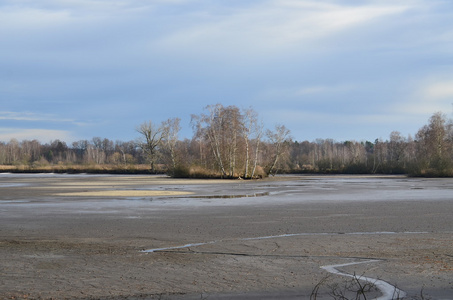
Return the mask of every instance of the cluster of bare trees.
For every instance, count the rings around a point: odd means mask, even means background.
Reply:
[[[416,136],[417,143],[414,150],[420,172],[437,173],[441,175],[453,175],[453,120],[446,120],[446,116],[441,113],[436,113],[429,119],[429,124],[422,127],[418,132]]]
[[[180,163],[181,155],[177,155],[178,135],[181,128],[179,118],[165,120],[161,125],[156,125],[151,120],[143,123],[137,127],[137,131],[141,136],[138,140],[137,145],[145,156],[150,165],[150,172],[156,172],[156,162],[162,162],[166,167],[166,168],[173,176],[177,166]]]
[[[170,119],[164,122],[159,126],[150,122],[142,123],[137,129],[141,136],[140,147],[146,155],[152,170],[155,170],[156,161],[163,163],[170,174],[174,176],[198,176],[229,178],[239,177],[246,178],[252,178],[276,173],[278,159],[284,151],[285,145],[289,145],[290,139],[288,129],[281,125],[277,126],[275,132],[269,130],[265,131],[262,124],[259,120],[256,112],[252,109],[241,110],[235,106],[224,107],[220,104],[207,106],[204,113],[197,115],[192,115],[192,124],[194,131],[194,137],[190,140],[178,141],[180,119]],[[265,137],[269,138],[263,143]]]
[[[114,142],[108,139],[103,139],[96,137],[91,140],[81,140],[73,143],[70,147],[63,141],[59,140],[55,140],[48,144],[42,144],[36,140],[25,140],[20,142],[14,139],[6,143],[0,143],[0,165],[20,165],[39,166],[73,164],[82,164],[86,165],[93,164],[106,164],[121,165],[141,163],[143,160],[141,153],[137,150],[136,143],[132,141],[128,142],[118,141]]]
[[[207,112],[200,115],[192,115],[192,121],[195,131],[195,137],[200,145],[200,157],[199,162],[206,168],[217,169],[220,173],[222,177],[233,177],[237,175],[245,177],[254,177],[256,172],[259,149],[263,132],[263,126],[259,123],[256,112],[251,109],[243,111],[234,106],[223,107],[221,104],[206,107]]]
[[[453,176],[453,121],[447,119],[443,113],[435,113],[430,119],[428,125],[423,126],[417,133],[415,137],[404,137],[397,131],[392,132],[388,140],[376,139],[374,143],[368,141],[364,142],[348,141],[339,143],[332,140],[317,140],[313,142],[306,141],[301,143],[296,142],[291,145],[291,152],[286,161],[286,169],[295,172],[347,173],[357,173],[410,174],[416,176]]]
[[[234,106],[225,107],[220,104],[207,106],[202,114],[192,116],[193,138],[179,140],[180,119],[176,118],[169,119],[159,124],[149,121],[141,124],[136,128],[139,138],[130,142],[113,141],[96,137],[91,140],[76,141],[69,146],[64,141],[56,140],[48,144],[42,144],[36,140],[12,141],[0,144],[0,165],[25,165],[31,168],[49,165],[111,165],[123,168],[144,164],[149,164],[148,172],[164,172],[177,177],[192,177],[255,178],[274,174],[278,172],[319,173],[361,173],[406,174],[432,176],[453,176],[453,122],[441,113],[435,113],[423,127],[416,133],[415,138],[402,136],[398,131],[392,132],[387,140],[377,139],[373,142],[361,142],[353,141],[339,142],[329,139],[299,142],[291,140],[290,132],[284,125],[278,125],[272,130],[266,130],[254,109],[240,109]]]

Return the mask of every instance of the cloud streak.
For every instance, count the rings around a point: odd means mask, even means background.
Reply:
[[[20,112],[4,111],[0,111],[0,120],[26,121],[35,121],[56,122],[73,122],[75,121],[71,119],[59,118],[49,114],[39,114],[31,112]]]
[[[434,82],[430,84],[429,84],[422,89],[422,93],[426,99],[430,99],[434,101],[449,99],[451,101],[453,101],[453,80],[448,80],[450,81],[444,81]]]
[[[288,0],[235,1],[181,0],[56,1],[5,0],[0,3],[0,39],[2,46],[0,78],[1,128],[61,130],[86,139],[96,136],[127,140],[135,139],[135,125],[147,120],[158,122],[171,117],[182,117],[184,126],[190,128],[190,114],[197,114],[208,104],[220,103],[242,107],[254,107],[270,127],[275,123],[283,123],[294,132],[299,132],[298,140],[319,138],[375,139],[396,130],[413,134],[436,110],[451,111],[453,56],[453,9],[448,1],[436,0],[372,0],[359,2],[347,0],[300,1]]]
[[[42,142],[49,142],[57,139],[68,142],[74,140],[74,138],[70,132],[63,130],[36,129],[11,128],[0,128],[0,141],[9,141],[15,139],[19,141],[26,140],[38,140]]]
[[[261,1],[255,4],[235,9],[224,9],[229,13],[223,13],[223,9],[218,6],[216,10],[203,12],[193,12],[198,17],[198,21],[188,25],[187,28],[179,28],[158,41],[157,45],[167,49],[173,49],[183,47],[192,47],[202,51],[218,51],[223,55],[227,52],[261,51],[273,54],[278,50],[295,47],[308,48],[313,47],[306,42],[316,43],[320,40],[327,39],[333,35],[362,26],[377,19],[403,13],[409,10],[410,6],[390,4],[385,5],[373,4],[358,6],[334,4],[328,2],[310,1]]]

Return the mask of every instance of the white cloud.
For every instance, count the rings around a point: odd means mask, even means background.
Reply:
[[[349,92],[354,90],[356,88],[352,85],[349,85],[346,84],[342,85],[320,85],[303,87],[297,90],[296,89],[295,96],[304,95],[324,94],[331,93],[336,93]]]
[[[453,99],[453,80],[436,79],[428,78],[412,85],[417,87],[411,92],[409,92],[406,98],[408,100],[397,103],[392,107],[394,111],[404,114],[408,114],[422,116],[426,118],[436,112],[450,113],[452,109]]]
[[[331,126],[344,125],[367,124],[367,126],[376,126],[393,124],[397,124],[407,117],[397,114],[387,114],[383,113],[377,114],[372,113],[368,114],[360,113],[362,114],[350,114],[314,111],[308,111],[281,109],[273,109],[275,110],[262,112],[266,119],[284,120],[289,123],[295,124],[299,123],[312,124],[312,126],[327,125]]]
[[[24,8],[43,12],[45,11],[49,12],[62,11],[73,13],[75,15],[87,15],[99,13],[100,14],[123,13],[131,10],[135,11],[139,8],[156,6],[156,2],[160,2],[164,1],[151,1],[153,2],[138,0],[117,0],[113,1],[105,0],[44,0],[37,1],[29,0],[3,0],[0,6],[1,10],[20,11],[24,11]],[[172,3],[180,3],[185,0],[165,0],[165,2]]]
[[[15,37],[17,40],[23,37],[32,38],[38,34],[41,36],[51,35],[57,33],[61,34],[74,35],[74,32],[80,32],[85,35],[89,35],[93,32],[98,32],[102,27],[109,31],[113,31],[117,30],[114,25],[125,21],[129,21],[141,17],[140,13],[152,11],[154,5],[144,5],[142,1],[78,1],[17,1],[13,2],[9,5],[0,6],[0,26],[9,29],[2,31],[0,27],[0,36]]]
[[[6,142],[12,140],[10,139],[15,139],[19,141],[26,140],[33,140],[35,139],[41,142],[49,142],[58,139],[64,141],[68,141],[75,140],[73,136],[67,131],[61,130],[35,129],[8,128],[0,128],[0,141],[4,141]]]
[[[384,5],[374,4],[358,6],[319,3],[314,1],[296,1],[276,0],[261,2],[253,6],[230,9],[228,13],[217,14],[213,11],[207,11],[203,13],[194,13],[196,22],[186,28],[179,29],[160,40],[157,44],[166,48],[189,46],[203,47],[220,49],[225,48],[229,51],[233,49],[243,50],[251,47],[255,50],[266,51],[270,49],[275,49],[327,37],[347,29],[360,26],[375,19],[405,12],[411,7],[407,5],[391,4]]]
[[[453,81],[450,74],[437,81],[424,81],[399,88],[419,74],[428,74],[448,67],[452,47],[451,5],[443,0],[369,0],[365,1],[337,0],[309,1],[303,0],[216,1],[202,0],[5,0],[0,2],[0,37],[2,48],[0,89],[7,100],[0,115],[1,126],[22,126],[32,127],[29,123],[39,124],[39,128],[53,128],[61,130],[65,126],[97,135],[92,129],[103,128],[114,137],[122,127],[132,126],[120,117],[113,125],[102,118],[120,115],[131,107],[141,107],[136,111],[154,113],[157,100],[162,110],[171,111],[188,97],[194,110],[216,101],[228,101],[232,104],[248,106],[253,101],[257,108],[287,108],[285,112],[278,113],[273,110],[268,114],[270,122],[298,124],[298,120],[309,120],[332,124],[331,132],[341,131],[342,121],[360,127],[359,121],[381,127],[382,122],[394,122],[397,131],[396,120],[416,117],[423,122],[427,116],[438,110],[450,112],[453,92]],[[34,112],[15,112],[25,107],[31,108]],[[365,114],[360,120],[353,112]]]
[[[264,102],[272,106],[277,100],[282,105],[287,105],[298,107],[295,109],[300,109],[304,107],[304,105],[314,105],[318,107],[327,107],[323,110],[331,110],[338,105],[349,105],[347,101],[344,100],[344,95],[353,95],[364,88],[351,84],[343,84],[325,85],[321,84],[319,85],[310,85],[299,87],[293,87],[285,88],[273,87],[265,89],[262,91],[257,93],[257,101],[255,105],[262,106]],[[288,111],[291,114],[295,111]]]
[[[0,111],[0,120],[24,121],[36,121],[57,122],[74,122],[74,120],[70,119],[60,118],[50,114],[40,114],[29,112],[20,112],[4,111]]]
[[[286,127],[290,129],[292,134],[296,140],[314,140],[320,138],[333,138],[338,141],[353,140],[362,141],[366,140],[373,141],[377,138],[381,138],[386,139],[392,131],[397,131],[401,132],[403,136],[415,134],[422,125],[424,120],[409,114],[389,113],[367,113],[355,114],[315,111],[307,111],[283,109],[261,111],[260,116],[267,120],[270,124],[279,122],[279,120],[283,120]]]
[[[174,52],[184,55],[190,53],[203,56],[209,56],[242,53],[252,53],[257,56],[287,49],[302,51],[313,49],[320,40],[324,41],[336,34],[351,28],[357,28],[371,21],[404,12],[411,7],[407,4],[371,2],[367,4],[355,5],[303,0],[299,1],[283,0],[259,1],[233,5],[207,1],[168,0],[148,1],[133,0],[105,1],[101,0],[61,1],[51,0],[37,1],[9,1],[10,5],[0,9],[0,25],[9,30],[0,34],[9,37],[16,44],[28,49],[39,45],[53,54],[55,49],[68,44],[66,51],[82,50],[93,47],[106,50],[102,46],[116,41],[114,45],[107,50],[129,48],[137,44],[141,52],[152,53],[160,50],[167,54]],[[141,28],[133,27],[134,32],[125,35],[121,34],[132,29],[130,24],[140,24]],[[180,5],[182,9],[171,9]]]
[[[7,25],[9,29],[8,31],[16,32],[16,30],[20,31],[24,31],[29,30],[34,31],[38,29],[48,28],[57,25],[61,25],[70,21],[70,17],[68,11],[54,11],[30,8],[10,8],[0,10],[0,16],[1,24]]]
[[[305,87],[300,89],[295,93],[298,95],[302,95],[317,94],[324,93],[329,90],[329,88],[325,86],[312,86],[310,87]]]
[[[449,80],[451,81],[445,81],[437,82],[429,84],[422,89],[423,94],[426,99],[434,101],[449,98],[452,102],[453,100],[453,80]]]

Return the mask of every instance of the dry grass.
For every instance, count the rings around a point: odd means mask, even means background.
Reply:
[[[34,165],[0,165],[0,172],[27,173],[80,173],[111,174],[149,174],[150,170],[149,165],[119,165],[105,164],[99,165],[95,164],[91,165],[63,164],[59,164],[57,165],[36,166]]]

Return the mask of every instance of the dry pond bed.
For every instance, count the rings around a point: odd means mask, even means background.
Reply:
[[[419,297],[422,288],[424,297],[434,299],[453,299],[453,181],[449,179],[416,179],[382,176],[290,176],[258,181],[182,180],[159,176],[23,175],[0,174],[0,298],[7,299],[308,299],[318,283],[325,282],[319,289],[318,299],[326,299],[332,288],[344,289],[347,277],[337,274],[330,274],[323,266],[342,264],[339,271],[384,281],[407,293],[408,299]],[[370,295],[377,298],[383,292],[372,290]]]

